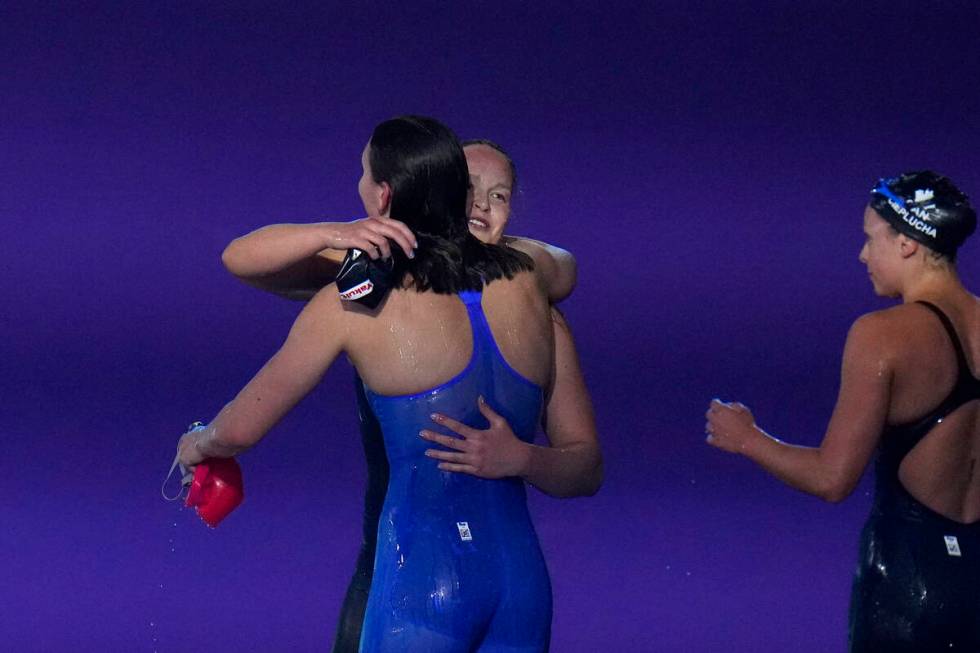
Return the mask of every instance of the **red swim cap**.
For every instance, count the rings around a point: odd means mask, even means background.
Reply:
[[[187,507],[194,507],[203,521],[213,528],[219,523],[244,500],[242,470],[234,458],[210,458],[197,465],[186,501]]]

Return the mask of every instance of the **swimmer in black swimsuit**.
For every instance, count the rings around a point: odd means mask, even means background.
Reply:
[[[355,653],[359,647],[368,597],[373,579],[379,520],[387,491],[390,472],[380,425],[367,400],[362,380],[355,373],[354,382],[361,439],[367,467],[367,481],[364,499],[364,510],[362,518],[362,540],[357,559],[354,573],[348,586],[340,612],[332,653]]]
[[[791,486],[835,503],[851,494],[868,462],[876,452],[876,489],[873,508],[862,534],[860,557],[852,594],[850,624],[851,653],[957,650],[980,651],[980,472],[980,385],[973,370],[980,369],[980,301],[962,286],[955,269],[956,250],[976,228],[976,215],[965,196],[948,179],[926,170],[881,181],[874,189],[864,217],[865,243],[860,253],[878,295],[901,298],[904,304],[863,316],[852,327],[845,347],[839,398],[822,444],[816,448],[793,446],[773,438],[756,426],[751,412],[742,404],[713,400],[707,414],[707,442],[726,451],[743,454]]]
[[[328,223],[271,225],[233,241],[222,256],[228,270],[251,285],[294,299],[306,299],[334,277],[339,262],[348,246],[371,250],[390,247],[389,239],[404,249],[411,246],[412,236],[399,221],[377,216],[352,223]],[[555,347],[554,387],[546,403],[545,428],[553,457],[541,466],[550,478],[535,481],[539,488],[552,496],[567,497],[595,494],[601,480],[601,461],[590,399],[581,374],[572,335],[562,315],[554,308],[552,312]],[[355,376],[360,431],[368,469],[368,481],[364,500],[363,533],[356,568],[344,599],[333,648],[334,653],[349,653],[357,650],[374,567],[378,520],[388,485],[389,469],[379,424],[366,401],[360,379]],[[473,199],[468,221],[471,233],[483,242],[512,244],[516,240],[502,235],[510,216],[511,199],[516,187],[515,167],[509,156],[497,145],[484,139],[463,142],[471,182]],[[574,278],[574,261],[567,252],[543,244],[559,262],[558,270],[564,280],[559,299],[570,292]]]
[[[902,484],[900,471],[906,458],[931,432],[959,409],[980,398],[980,380],[973,376],[955,328],[940,308],[920,300],[920,305],[933,311],[947,333],[957,361],[957,381],[945,399],[925,417],[910,423],[887,427],[883,433],[876,462],[876,488],[874,506],[862,533],[859,563],[852,591],[850,626],[852,651],[954,650],[980,650],[980,522],[965,524],[935,512],[915,498]],[[975,423],[976,405],[959,416],[973,412]]]

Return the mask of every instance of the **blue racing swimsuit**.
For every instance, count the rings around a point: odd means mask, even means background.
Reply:
[[[421,393],[399,396],[378,395],[365,386],[366,399],[381,425],[390,468],[389,486],[379,522],[375,568],[360,645],[361,652],[490,653],[538,653],[548,649],[552,608],[550,580],[528,511],[522,478],[482,479],[468,474],[439,471],[436,460],[424,456],[425,450],[437,446],[418,437],[421,429],[439,430],[429,416],[437,411],[476,428],[489,427],[476,405],[479,395],[507,420],[516,436],[531,443],[542,411],[543,389],[520,375],[503,359],[484,315],[479,291],[459,294],[467,309],[472,333],[472,357],[464,370],[446,383]]]
[[[935,313],[949,335],[957,356],[958,378],[952,391],[932,412],[913,423],[889,427],[882,436],[876,460],[876,489],[872,511],[862,531],[860,556],[852,590],[850,617],[850,653],[888,653],[950,651],[980,652],[980,522],[963,524],[938,514],[911,496],[899,480],[899,468],[903,459],[933,428],[958,408],[980,398],[980,382],[972,376],[962,346],[950,321],[944,313],[932,304],[919,302]]]

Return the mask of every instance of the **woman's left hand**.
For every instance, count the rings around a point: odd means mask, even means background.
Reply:
[[[461,472],[483,478],[492,479],[525,475],[530,459],[529,445],[517,438],[506,420],[496,412],[480,397],[478,401],[479,409],[489,422],[490,428],[485,430],[475,429],[443,415],[433,413],[432,418],[436,423],[460,436],[456,437],[444,435],[428,430],[421,431],[420,436],[425,440],[439,444],[451,450],[431,449],[426,450],[426,455],[441,461],[438,466],[442,471]]]
[[[713,446],[732,453],[744,453],[747,446],[757,437],[761,436],[761,431],[756,427],[753,415],[747,407],[737,402],[723,402],[717,399],[713,399],[706,414],[706,420],[705,431],[707,435],[706,441]]]

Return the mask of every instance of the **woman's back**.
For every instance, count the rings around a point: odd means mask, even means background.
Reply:
[[[466,367],[472,355],[473,345],[468,312],[458,296],[406,290],[393,291],[375,315],[355,309],[348,312],[347,327],[349,331],[347,352],[366,385],[380,395],[400,395],[418,393],[449,381]],[[553,352],[549,305],[534,273],[520,273],[512,280],[502,279],[489,284],[483,289],[482,308],[497,346],[505,360],[521,375],[544,389],[549,387]]]
[[[980,345],[975,334],[980,333],[980,305],[965,293],[907,303],[879,314],[883,321],[879,343],[883,355],[881,371],[889,374],[890,386],[887,426],[881,437],[876,462],[876,492],[872,511],[862,533],[859,562],[852,591],[850,623],[850,651],[873,651],[976,650],[980,639],[980,609],[975,598],[980,576],[977,556],[980,551],[980,487],[976,465],[980,452],[980,384],[973,375]]]
[[[975,370],[980,369],[980,305],[976,298],[965,296],[935,304],[940,314],[921,303],[910,303],[890,310],[894,319],[889,339],[893,345],[892,391],[888,417],[889,428],[883,437],[882,447],[886,453],[894,449],[893,471],[901,485],[913,498],[928,508],[956,522],[967,524],[980,521],[980,471],[975,468],[980,455],[980,399],[977,395]],[[949,327],[945,326],[941,314],[949,319]],[[958,354],[958,342],[962,347],[962,359]]]
[[[429,416],[437,411],[478,429],[488,426],[476,403],[481,396],[508,421],[516,437],[532,442],[551,375],[552,335],[549,306],[533,274],[526,273],[491,283],[483,291],[441,296],[430,292],[399,291],[391,295],[377,316],[351,315],[348,351],[364,381],[367,400],[381,427],[390,468],[390,480],[379,524],[374,577],[362,634],[362,650],[422,651],[541,651],[547,646],[551,609],[550,581],[528,512],[523,480],[515,477],[490,479],[439,470],[438,462],[424,454],[433,445],[419,437],[420,429],[440,430]]]

